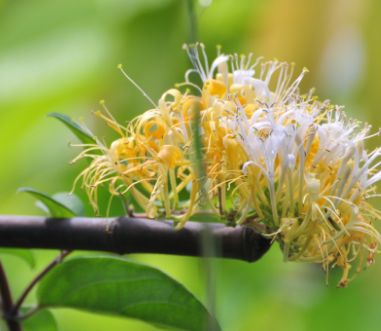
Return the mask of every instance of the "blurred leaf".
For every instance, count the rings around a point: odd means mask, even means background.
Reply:
[[[17,190],[20,192],[24,192],[28,193],[38,200],[47,210],[52,217],[71,217],[75,216],[75,213],[69,208],[53,198],[41,192],[35,190],[32,188],[24,187]]]
[[[45,309],[40,311],[29,317],[22,323],[24,331],[56,331],[58,330],[56,322],[52,313],[48,310]],[[26,313],[28,312],[28,308],[23,308],[21,313]]]
[[[60,192],[53,195],[52,198],[60,203],[65,206],[72,211],[78,216],[83,216],[85,208],[83,203],[81,199],[76,195],[72,193],[68,192]]]
[[[211,317],[203,305],[186,289],[179,283],[160,271],[151,267],[128,261],[122,257],[100,256],[74,258],[64,262],[51,271],[40,283],[37,292],[38,303],[42,307],[63,307],[76,308],[95,312],[135,318],[157,325],[183,330],[198,331],[207,330],[208,321]]]
[[[5,254],[15,256],[23,260],[32,268],[34,268],[36,262],[34,254],[33,255],[32,251],[25,249],[5,248],[0,248],[0,254]]]
[[[221,217],[220,215],[212,212],[204,211],[200,211],[195,213],[190,217],[190,219],[188,220],[202,223],[215,223],[222,222]]]
[[[7,330],[8,328],[6,323],[4,319],[2,317],[0,320],[0,330]]]
[[[70,129],[72,132],[82,143],[87,144],[94,144],[96,143],[95,139],[89,130],[86,129],[75,122],[68,116],[63,114],[57,113],[50,113],[48,116],[52,117],[57,119]]]

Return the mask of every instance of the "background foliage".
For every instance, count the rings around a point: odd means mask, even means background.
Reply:
[[[124,121],[147,109],[150,105],[118,72],[116,65],[122,62],[131,76],[155,99],[175,83],[181,81],[188,62],[180,46],[188,39],[188,24],[184,0],[90,0],[82,1],[34,0],[0,1],[0,137],[1,151],[0,174],[0,214],[39,214],[28,195],[15,193],[19,186],[31,186],[45,192],[68,191],[83,164],[67,165],[78,150],[68,147],[68,141],[76,142],[72,135],[56,121],[45,116],[51,112],[61,112],[85,121],[107,141],[110,132],[90,115],[98,107],[98,99],[104,99],[118,119]],[[320,96],[346,105],[349,113],[377,127],[381,125],[379,94],[381,74],[381,2],[377,0],[326,0],[316,1],[294,0],[213,0],[200,0],[201,5],[211,3],[208,7],[198,6],[200,38],[207,46],[210,54],[214,54],[214,45],[221,44],[226,52],[247,52],[296,62],[299,69],[306,65],[310,70],[303,87],[315,86]],[[251,330],[271,327],[276,330],[378,330],[381,322],[381,300],[380,263],[363,273],[345,290],[335,288],[337,276],[333,272],[329,286],[325,285],[323,272],[317,267],[305,264],[284,263],[276,246],[262,260],[252,265],[236,261],[213,261],[213,280],[208,291],[214,292],[216,315],[225,331]],[[158,267],[178,280],[205,302],[207,298],[205,265],[200,259],[192,258],[147,255],[131,257]],[[140,322],[64,309],[53,310],[61,330],[153,330],[157,328]],[[4,261],[14,293],[18,294],[35,272],[20,260],[5,256]],[[37,268],[41,268],[56,253],[37,251]],[[121,207],[115,204],[112,213],[118,214]]]

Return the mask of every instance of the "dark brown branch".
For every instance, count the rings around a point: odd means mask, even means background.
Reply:
[[[12,314],[13,306],[11,294],[7,278],[1,262],[0,263],[0,289],[1,303],[4,316],[4,319],[10,331],[21,331],[21,326],[19,322],[14,318]]]
[[[211,250],[212,256],[238,259],[253,262],[260,258],[268,249],[270,245],[269,241],[248,227],[228,227],[222,224],[212,223],[187,222],[184,228],[180,230],[175,230],[171,221],[157,221],[140,218],[123,217],[119,218],[82,218],[60,219],[26,216],[0,216],[0,247],[36,248],[70,250],[86,250],[107,251],[121,254],[132,253],[154,253],[196,256],[202,256],[201,242],[204,231],[208,229],[209,237],[215,248]]]

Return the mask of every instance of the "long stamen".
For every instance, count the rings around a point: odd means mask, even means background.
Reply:
[[[122,64],[120,64],[119,63],[118,68],[122,73],[130,82],[132,84],[139,90],[142,94],[151,104],[154,108],[158,108],[158,107],[155,103],[141,87],[129,76],[123,68]]]

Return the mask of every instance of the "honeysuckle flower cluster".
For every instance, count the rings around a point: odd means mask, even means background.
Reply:
[[[312,93],[300,94],[299,86],[307,69],[294,78],[294,65],[285,62],[254,59],[252,55],[224,55],[219,51],[216,59],[210,64],[202,44],[184,46],[194,67],[185,73],[185,82],[164,93],[156,105],[150,98],[153,107],[123,126],[116,121],[106,108],[97,114],[120,136],[108,146],[100,142],[87,148],[78,158],[91,157],[91,164],[79,175],[94,207],[97,210],[97,192],[100,185],[107,184],[112,195],[130,195],[151,219],[161,217],[176,219],[178,229],[196,212],[206,209],[221,216],[229,224],[243,224],[254,227],[264,235],[278,241],[286,261],[304,261],[320,263],[326,272],[336,265],[344,271],[338,286],[345,286],[350,278],[350,269],[357,271],[372,263],[381,238],[373,223],[380,218],[380,212],[371,206],[368,200],[376,196],[375,185],[381,178],[381,147],[371,151],[365,149],[364,142],[379,133],[369,134],[370,126],[348,118],[341,107],[319,100]],[[197,148],[201,148],[203,158],[197,161]]]

